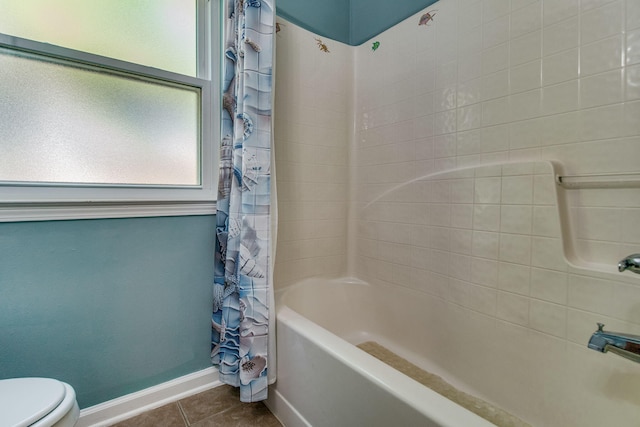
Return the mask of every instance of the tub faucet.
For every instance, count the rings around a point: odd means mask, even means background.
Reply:
[[[597,322],[598,330],[592,334],[591,338],[588,344],[588,348],[605,353],[609,351],[633,361],[640,363],[640,336],[636,335],[626,334],[614,332],[602,331],[605,325]]]
[[[638,274],[640,274],[640,254],[633,254],[626,257],[619,262],[618,266],[619,272],[622,272],[628,269],[628,270]]]

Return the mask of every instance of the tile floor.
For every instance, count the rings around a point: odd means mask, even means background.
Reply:
[[[239,393],[237,389],[229,386],[220,386],[150,411],[113,425],[113,427],[243,427],[278,427],[283,426],[262,402],[248,404],[239,402]]]

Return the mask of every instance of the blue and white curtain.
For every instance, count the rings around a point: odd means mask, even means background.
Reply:
[[[275,203],[272,188],[272,130],[273,68],[275,48],[275,0],[228,0],[226,10],[226,32],[224,66],[222,140],[216,222],[216,246],[213,294],[212,337],[212,363],[218,366],[221,381],[240,388],[240,399],[244,402],[253,402],[267,399],[267,385],[275,380],[274,341],[275,310],[270,311],[273,306],[272,258],[275,234],[273,230]]]

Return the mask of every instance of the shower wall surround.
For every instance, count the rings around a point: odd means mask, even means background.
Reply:
[[[352,48],[344,44],[320,37],[278,17],[281,30],[277,35],[277,60],[275,110],[275,143],[279,220],[278,239],[274,280],[277,289],[307,277],[318,275],[340,276],[346,269],[347,241],[348,173],[349,144],[353,118],[350,105],[352,94]],[[328,52],[321,50],[322,43]]]
[[[462,2],[443,0],[428,8],[438,12],[428,26],[417,26],[421,12],[376,38],[385,48],[372,52],[368,43],[359,47],[356,54],[358,95],[358,156],[361,184],[385,186],[435,171],[490,162],[540,159],[561,161],[565,174],[574,175],[639,171],[636,153],[640,145],[640,55],[640,5],[637,1],[497,0]],[[640,247],[640,232],[632,227],[619,227],[640,218],[639,190],[596,189],[568,191],[569,213],[573,236],[568,240],[567,253],[575,263],[597,269],[613,271],[617,261]]]
[[[355,49],[356,113],[356,217],[351,226],[357,230],[357,276],[369,281],[379,280],[431,293],[460,308],[492,317],[500,325],[512,325],[514,334],[534,334],[545,337],[551,346],[565,346],[582,357],[593,357],[585,346],[598,320],[610,329],[640,333],[640,276],[617,273],[617,260],[640,249],[640,188],[559,190],[561,205],[566,206],[562,230],[554,219],[555,211],[535,201],[551,191],[537,176],[524,175],[505,187],[499,178],[485,178],[479,187],[402,185],[435,172],[464,167],[516,161],[554,160],[561,166],[561,174],[640,173],[640,2],[633,0],[596,1],[544,0],[442,0]],[[419,18],[431,8],[438,12],[428,26],[418,26]],[[371,48],[373,40],[381,44],[376,51]]]
[[[640,189],[557,190],[563,211],[561,230],[549,207],[535,201],[554,192],[534,174],[510,181],[509,189],[499,186],[471,189],[473,198],[465,199],[467,188],[442,187],[437,194],[430,191],[407,191],[409,181],[436,172],[465,167],[517,161],[556,161],[562,174],[640,173],[640,2],[633,0],[594,1],[562,0],[442,0],[355,48],[324,39],[331,53],[318,50],[314,35],[285,21],[279,36],[276,132],[280,210],[280,232],[276,271],[279,287],[313,275],[335,276],[345,273],[432,293],[463,310],[488,316],[520,333],[536,334],[585,357],[594,357],[585,345],[598,320],[611,329],[640,333],[640,277],[616,272],[617,260],[640,249],[640,231],[631,225],[640,219]],[[399,216],[371,217],[370,203],[387,191]],[[439,200],[451,207],[441,222],[429,222],[425,209]],[[492,194],[499,197],[488,203],[475,203],[477,195]],[[436,11],[427,25],[417,25],[424,13]],[[487,304],[479,310],[473,295],[482,295]]]

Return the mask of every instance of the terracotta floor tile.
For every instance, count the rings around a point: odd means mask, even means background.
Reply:
[[[259,402],[249,404],[245,403],[227,410],[216,415],[212,416],[192,425],[192,427],[257,427],[281,427],[282,425],[263,403]]]
[[[131,418],[116,424],[112,427],[184,427],[188,424],[186,424],[179,407],[177,403],[173,403],[166,405]]]

